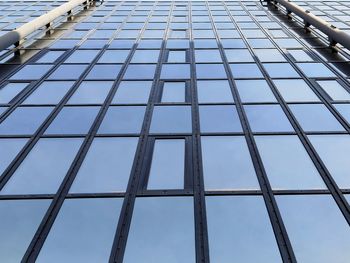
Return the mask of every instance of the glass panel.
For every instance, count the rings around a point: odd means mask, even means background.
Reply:
[[[186,88],[186,83],[184,82],[165,82],[163,86],[162,97],[161,102],[185,102]]]
[[[54,63],[59,57],[65,53],[64,51],[50,51],[46,53],[45,53],[42,57],[35,62],[39,63]]]
[[[67,262],[107,262],[109,258],[115,232],[123,200],[118,198],[92,198],[90,199],[66,199],[60,211],[42,248],[36,262],[50,262],[54,263]]]
[[[234,78],[263,78],[263,76],[260,70],[256,64],[230,64],[231,71]]]
[[[274,83],[285,101],[288,102],[300,102],[313,101],[311,102],[317,101],[315,102],[320,101],[319,99],[304,80],[300,79],[290,79],[286,80],[274,80]]]
[[[112,134],[135,133],[140,133],[144,117],[146,107],[142,106],[123,106],[125,107],[110,106],[108,109],[106,114],[104,118],[98,131],[98,133]]]
[[[216,106],[199,106],[200,120],[200,128],[201,132],[242,132],[242,130],[240,122],[235,106],[231,105],[220,105]]]
[[[106,98],[113,84],[113,82],[103,81],[83,81],[75,92],[69,100],[67,104],[102,104]]]
[[[241,99],[243,103],[258,102],[275,102],[276,100],[269,86],[265,80],[237,80],[235,81]]]
[[[149,178],[147,186],[148,189],[183,189],[184,187],[185,156],[185,139],[174,139],[170,140],[162,139],[155,140],[155,141]]]
[[[85,107],[64,107],[59,113],[50,125],[45,132],[45,134],[87,134],[92,125],[99,111],[100,107],[95,107],[87,106]]]
[[[314,147],[334,179],[340,188],[350,188],[350,179],[349,174],[350,166],[349,157],[348,159],[350,148],[350,136],[346,135],[311,135],[313,136],[308,136]]]
[[[273,232],[265,206],[263,199],[259,196],[217,196],[213,197],[206,197],[206,204],[208,228],[210,256],[210,261],[214,263],[223,263],[240,262],[255,263],[278,262],[282,262]]]
[[[227,80],[214,80],[212,81],[197,81],[198,102],[201,103],[209,103],[216,102],[221,103],[228,102],[233,102],[233,97],[231,91],[230,86]]]
[[[293,131],[293,127],[292,127],[283,111],[279,105],[245,105],[244,108],[249,122],[253,132],[289,132]]]
[[[335,74],[329,69],[324,65],[320,63],[297,63],[298,67],[302,70],[307,77],[312,78],[324,77],[326,78],[331,77],[335,77]]]
[[[158,50],[136,50],[132,58],[131,63],[157,63],[160,51]]]
[[[342,86],[336,81],[334,80],[331,80],[327,81],[317,81],[317,82],[327,93],[333,100],[350,100],[350,93]]]
[[[152,85],[152,81],[122,81],[118,87],[116,94],[112,101],[112,103],[121,103],[119,104],[126,103],[147,103],[148,101]]]
[[[49,77],[49,79],[56,80],[74,80],[79,79],[79,78],[85,70],[86,69],[88,65],[85,65],[81,64],[79,65],[62,65],[57,68]]]
[[[38,87],[35,90],[23,103],[24,104],[58,104],[72,86],[73,86],[74,82],[64,81],[45,81]]]
[[[189,197],[149,197],[145,198],[137,198],[136,201],[128,238],[123,263],[133,263],[137,262],[150,263],[162,262],[173,263],[180,262],[191,263],[195,263],[195,240],[194,229],[193,200]],[[146,227],[144,226],[158,226],[156,227]],[[156,248],[157,253],[154,253]]]
[[[276,199],[294,251],[297,261],[303,263],[309,262],[326,263],[330,262],[339,263],[347,263],[350,256],[350,250],[348,249],[350,245],[350,228],[331,196],[325,195],[295,195],[291,196],[277,196]]]
[[[196,64],[196,70],[197,78],[200,79],[226,79],[227,77],[224,66],[221,64]]]
[[[115,64],[111,65],[97,65],[93,66],[93,67],[87,76],[86,79],[91,80],[114,80],[117,78],[121,68],[121,65],[118,65]]]
[[[250,53],[247,49],[233,49],[235,50],[230,49],[226,49],[225,52],[227,59],[228,62],[254,62],[254,60]]]
[[[244,137],[240,136],[201,136],[202,152],[202,157],[205,188],[206,190],[243,189],[259,189],[259,185],[255,173],[252,161]]]
[[[155,106],[153,111],[153,115],[150,130],[151,133],[192,133],[191,110],[191,106]]]
[[[54,107],[17,107],[0,125],[0,134],[7,135],[30,135],[34,133],[48,116]]]
[[[304,131],[344,131],[344,129],[341,125],[330,112],[323,104],[297,104],[293,105],[289,105],[291,110],[300,124]]]
[[[264,64],[264,67],[272,79],[273,78],[300,78],[300,76],[299,75],[291,65],[287,63],[271,63],[267,64],[268,63]]]
[[[186,51],[181,51],[183,50],[177,51],[171,51],[173,50],[169,51],[167,62],[178,63],[182,63],[186,62]]]
[[[153,80],[156,68],[156,65],[131,65],[133,64],[129,65],[125,73],[123,78],[126,79],[148,79]]]
[[[0,215],[1,219],[0,230],[0,258],[1,262],[12,263],[20,262],[36,231],[50,204],[51,200],[0,200]]]
[[[28,86],[28,83],[8,83],[8,84],[1,88],[0,91],[0,103],[5,104],[10,103],[23,89]]]
[[[273,189],[286,189],[290,190],[311,189],[324,189],[325,186],[314,165],[306,151],[297,136],[255,136],[255,140],[259,150],[264,166],[270,182]]]
[[[82,164],[70,191],[72,193],[94,193],[117,192],[122,192],[126,190],[137,146],[138,138],[128,138],[95,138]]]
[[[189,79],[190,77],[190,65],[188,64],[163,64],[162,67],[160,79]]]
[[[0,175],[1,175],[11,162],[17,155],[26,143],[27,143],[28,139],[8,139],[2,138],[4,139],[0,139],[0,150],[1,148],[0,155]]]
[[[206,50],[195,50],[195,58],[196,62],[222,62],[221,55],[219,51],[220,50],[214,49],[210,50],[208,49]]]
[[[350,104],[335,104],[333,105],[337,110],[346,120],[346,121],[350,123]]]
[[[65,61],[65,63],[91,63],[98,53],[100,51],[96,50],[75,50]]]
[[[99,60],[98,63],[123,63],[125,62],[127,57],[128,57],[129,51],[130,50],[109,50],[105,51]]]
[[[26,80],[37,80],[44,76],[53,66],[54,65],[26,65],[21,69],[9,79]]]
[[[32,150],[26,157],[9,180],[2,190],[0,194],[55,194],[57,190],[68,170],[74,158],[77,153],[82,142],[82,139],[74,138],[44,138],[39,140]]]

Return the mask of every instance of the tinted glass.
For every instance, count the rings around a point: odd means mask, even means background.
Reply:
[[[70,99],[69,98],[68,104],[102,104],[106,98],[106,97],[112,86],[113,82],[101,81],[83,81]]]
[[[117,90],[116,94],[112,101],[112,103],[147,103],[151,89],[152,83],[151,81],[122,81],[119,86]]]
[[[184,82],[165,82],[163,86],[163,88],[161,102],[185,102],[186,83]]]
[[[20,151],[26,143],[29,140],[25,139],[8,139],[2,138],[4,139],[0,139],[0,149],[1,147],[0,156],[0,175],[2,174],[7,167]]]
[[[291,80],[293,79],[290,79],[286,80],[274,80],[274,82],[278,90],[279,91],[286,102],[294,102],[315,101],[320,101],[319,99],[311,89],[306,83],[304,80],[299,79]]]
[[[197,81],[198,102],[200,103],[227,102],[233,102],[233,99],[231,91],[230,86],[227,80],[218,80],[214,81]]]
[[[258,102],[275,102],[276,100],[269,86],[265,80],[237,80],[235,81],[241,99],[243,103]]]
[[[8,103],[20,93],[24,88],[28,86],[28,83],[8,83],[8,84],[1,88],[0,91],[0,103],[4,103],[4,104]]]
[[[162,67],[160,79],[189,79],[190,77],[190,65],[188,64],[163,64]]]

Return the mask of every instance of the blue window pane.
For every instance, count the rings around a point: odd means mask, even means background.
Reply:
[[[320,101],[320,100],[305,81],[301,79],[290,79],[286,80],[274,80],[274,83],[285,101],[288,102],[303,102],[310,101],[314,102]]]
[[[237,49],[233,50],[227,49],[225,52],[227,59],[228,62],[254,62],[254,60],[250,53],[247,49]]]
[[[253,132],[290,132],[294,130],[290,123],[280,106],[276,105],[245,105],[244,108],[250,125]]]
[[[265,65],[264,63],[264,67],[271,78],[300,78],[300,76],[299,75],[291,65],[287,63],[266,63]]]
[[[0,125],[0,134],[7,135],[30,135],[34,133],[49,115],[53,108],[54,107],[17,107]]]
[[[59,113],[50,125],[45,132],[45,134],[87,134],[91,126],[99,111],[100,107],[91,107],[64,107]]]
[[[105,134],[122,134],[126,133],[129,134],[136,133],[140,133],[142,125],[146,107],[142,106],[123,106],[125,107],[110,106],[103,120],[99,129],[98,133]]]
[[[29,140],[25,139],[8,139],[2,138],[4,139],[0,139],[0,149],[1,147],[0,156],[0,176],[16,156],[27,142]]]
[[[0,103],[6,104],[11,102],[23,89],[28,86],[28,83],[8,83],[8,84],[1,88],[0,91]]]
[[[148,79],[153,80],[155,72],[156,66],[157,65],[131,65],[133,64],[129,65],[125,73],[123,78],[126,79]]]
[[[334,104],[334,106],[337,110],[347,121],[348,122],[350,123],[350,104]]]
[[[203,50],[195,50],[195,60],[197,63],[200,62],[222,62],[221,55],[218,49],[205,49]]]
[[[129,50],[108,50],[106,51],[105,51],[99,60],[98,63],[124,63],[126,60],[128,56],[129,52]]]
[[[200,103],[212,103],[216,102],[220,103],[229,102],[233,103],[233,98],[230,87],[229,82],[226,80],[213,80],[208,81],[197,81],[197,85],[198,101]]]
[[[121,68],[121,65],[95,65],[91,70],[87,76],[86,79],[91,80],[97,79],[98,80],[102,79],[103,80],[115,80],[117,77]]]
[[[240,122],[235,106],[231,105],[223,105],[221,106],[199,106],[200,122],[200,129],[202,133],[209,132],[242,132],[242,128]]]
[[[38,87],[35,90],[23,103],[24,104],[56,104],[60,102],[61,100],[72,86],[73,86],[74,82],[66,81],[45,81]]]
[[[192,133],[191,110],[191,106],[155,106],[153,111],[153,115],[150,130],[151,133]]]
[[[45,53],[42,57],[35,62],[39,63],[54,63],[59,57],[65,53],[64,51],[50,51],[46,53]]]
[[[148,197],[146,198],[137,198],[132,219],[123,262],[128,263],[142,262],[147,263],[163,262],[172,263],[180,262],[195,263],[195,243],[194,226],[193,203],[192,198],[186,197]],[[157,248],[157,253],[153,253],[155,248]],[[156,228],[149,226],[157,226]]]
[[[112,103],[121,103],[119,104],[128,103],[147,103],[148,101],[152,85],[152,81],[122,81],[119,86],[116,93],[114,99],[113,97]]]
[[[240,136],[201,136],[202,157],[204,178],[205,189],[208,190],[259,189],[259,185],[255,173],[252,161],[244,137]]]
[[[200,79],[226,79],[227,77],[224,66],[221,64],[196,64],[196,70],[197,78]]]
[[[83,64],[79,65],[62,65],[57,68],[49,77],[50,80],[74,80],[79,79],[79,78],[85,70],[86,69],[88,65],[84,65]]]
[[[157,63],[160,51],[158,50],[136,50],[131,60],[131,63]]]
[[[297,104],[289,106],[297,120],[300,124],[304,131],[344,131],[344,128],[340,124],[330,112],[323,104]]]
[[[65,63],[91,63],[98,53],[100,51],[96,50],[75,50],[65,61]]]
[[[325,186],[314,165],[297,136],[286,136],[281,135],[277,136],[255,136],[255,140],[267,174],[270,182],[273,189],[286,189],[290,190],[311,189],[324,189]]]
[[[206,197],[206,203],[209,243],[210,261],[220,263],[243,262],[255,263],[278,262],[282,262],[277,245],[265,206],[263,199],[259,196],[217,196],[213,197]]]
[[[265,80],[236,80],[235,82],[241,99],[243,103],[258,102],[274,102],[277,100],[276,99],[271,90],[269,86]]]
[[[317,81],[317,82],[326,92],[333,100],[350,100],[350,93],[342,86],[336,81],[334,80],[331,80],[327,81]]]
[[[122,205],[122,199],[112,198],[95,198],[91,199],[66,199],[59,213],[41,250],[36,262],[50,262],[54,263],[67,262],[106,262],[108,261],[118,220]]]
[[[162,67],[160,79],[189,79],[191,74],[190,67],[190,65],[188,64],[163,64]]]
[[[15,74],[9,79],[22,80],[37,80],[44,76],[52,67],[54,65],[26,65]]]
[[[324,65],[320,63],[297,63],[298,67],[302,70],[305,75],[310,78],[316,78],[325,77],[323,78],[335,77],[335,74],[329,69]]]
[[[175,139],[169,140],[163,139],[159,139],[155,141],[155,143],[152,158],[152,160],[148,182],[147,187],[149,189],[184,189],[185,156],[185,139]]]
[[[313,135],[308,137],[309,138],[317,152],[320,157],[330,173],[340,188],[350,188],[350,179],[349,174],[350,164],[348,156],[349,156],[350,142],[350,136],[346,135]]]
[[[185,82],[165,82],[163,86],[161,102],[185,102],[186,84]]]
[[[325,195],[295,195],[291,196],[277,196],[277,202],[293,248],[296,258],[298,262],[309,262],[326,263],[330,262],[339,263],[347,263],[350,256],[349,245],[350,247],[350,229],[342,214],[331,196]]]
[[[39,140],[35,146],[20,165],[4,187],[1,192],[1,194],[55,194],[57,190],[68,170],[82,142],[82,139],[72,138],[56,138],[52,139],[44,138]]]
[[[105,100],[113,84],[113,82],[103,81],[83,81],[75,92],[69,100],[67,104],[102,104]]]
[[[2,262],[13,263],[20,262],[36,231],[50,204],[50,200],[2,200],[0,203],[0,215],[1,219],[0,232],[0,261]]]
[[[85,158],[73,184],[70,190],[71,193],[95,193],[118,192],[124,192],[126,189],[133,162],[138,140],[138,138],[95,138]]]
[[[260,70],[256,64],[230,64],[231,71],[234,78],[263,78],[263,76]]]

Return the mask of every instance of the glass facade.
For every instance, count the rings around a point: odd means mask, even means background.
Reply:
[[[350,92],[349,71],[350,52],[340,46],[337,53],[330,50],[325,36],[313,27],[310,34],[302,30],[303,22],[295,16],[292,21],[286,17],[284,11],[261,5],[259,1],[246,0],[218,1],[123,1],[108,0],[73,9],[73,16],[57,19],[50,29],[42,29],[28,37],[18,55],[7,49],[0,53],[0,262],[47,262],[186,263],[202,262],[223,263],[236,262],[349,263],[350,233]],[[63,3],[63,1],[0,1],[0,36]],[[336,1],[292,1],[350,34],[350,0]]]

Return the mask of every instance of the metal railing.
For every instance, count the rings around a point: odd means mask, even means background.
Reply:
[[[88,5],[92,0],[72,0],[66,3],[65,3],[43,15],[21,26],[20,27],[9,32],[0,37],[0,51],[4,50],[8,48],[12,45],[18,46],[25,37],[31,34],[37,30],[45,26],[48,28],[50,27],[52,22],[59,17],[66,14],[70,15],[73,9],[79,5],[83,4]]]
[[[298,16],[304,20],[305,28],[312,26],[319,30],[328,36],[330,42],[330,46],[334,47],[338,43],[350,50],[350,35],[324,20],[316,16],[309,11],[302,8],[296,4],[292,3],[291,1],[283,0],[265,0],[266,2],[278,4],[285,7],[288,15],[292,13]]]

